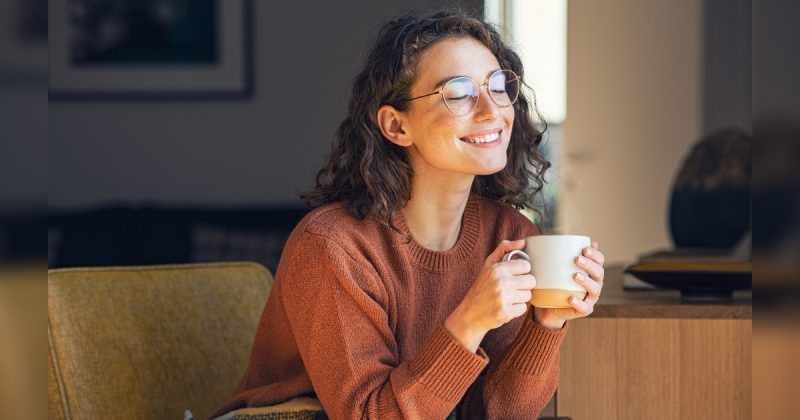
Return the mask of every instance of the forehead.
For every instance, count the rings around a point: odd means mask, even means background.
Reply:
[[[433,44],[421,53],[416,66],[416,79],[412,86],[412,91],[417,90],[434,89],[441,80],[459,76],[467,76],[477,81],[483,81],[491,72],[500,68],[497,60],[490,50],[479,41],[471,37],[461,37],[459,38],[448,38]]]

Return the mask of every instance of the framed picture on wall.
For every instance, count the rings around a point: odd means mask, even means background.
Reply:
[[[50,98],[58,100],[87,99],[158,99],[247,98],[252,92],[252,4],[251,0],[117,0],[112,2],[104,0],[49,0]]]

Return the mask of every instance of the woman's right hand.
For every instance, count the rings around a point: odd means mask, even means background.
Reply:
[[[523,259],[502,261],[504,255],[514,250],[524,249],[525,239],[514,241],[502,241],[498,246],[486,259],[477,279],[462,301],[445,321],[445,327],[452,335],[469,349],[475,352],[486,333],[490,330],[501,326],[526,312],[532,295],[531,289],[535,286],[536,280],[530,272],[531,268],[529,262]]]

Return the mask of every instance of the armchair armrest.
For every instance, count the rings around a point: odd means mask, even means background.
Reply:
[[[247,408],[239,409],[217,418],[217,420],[313,420],[323,412],[322,406],[316,398],[298,397],[277,405],[265,407]]]

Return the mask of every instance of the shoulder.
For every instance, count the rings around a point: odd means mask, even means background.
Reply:
[[[370,252],[374,247],[373,241],[381,236],[374,232],[380,224],[369,218],[362,220],[352,215],[344,204],[332,203],[314,209],[302,219],[290,236],[286,244],[279,265],[275,281],[282,284],[285,295],[313,293],[333,287],[339,290],[348,290],[352,295],[365,293],[378,302],[385,295],[385,291],[378,278]]]
[[[357,263],[372,270],[374,265],[372,255],[378,250],[383,248],[384,243],[391,244],[394,238],[388,227],[373,218],[360,219],[350,213],[345,203],[331,203],[317,208],[308,213],[298,224],[287,241],[282,258],[291,258],[295,254],[310,253],[316,256],[316,261],[324,260],[326,256],[335,259],[341,263],[348,261]]]
[[[297,228],[305,232],[322,234],[330,231],[331,229],[344,224],[352,225],[358,223],[358,219],[351,214],[344,203],[337,202],[324,205],[320,207],[316,208],[311,211],[302,219]]]
[[[324,205],[313,210],[303,218],[296,229],[305,233],[322,236],[336,243],[344,245],[366,235],[368,236],[377,235],[382,228],[382,224],[369,217],[360,220],[350,212],[344,203],[338,202]]]

